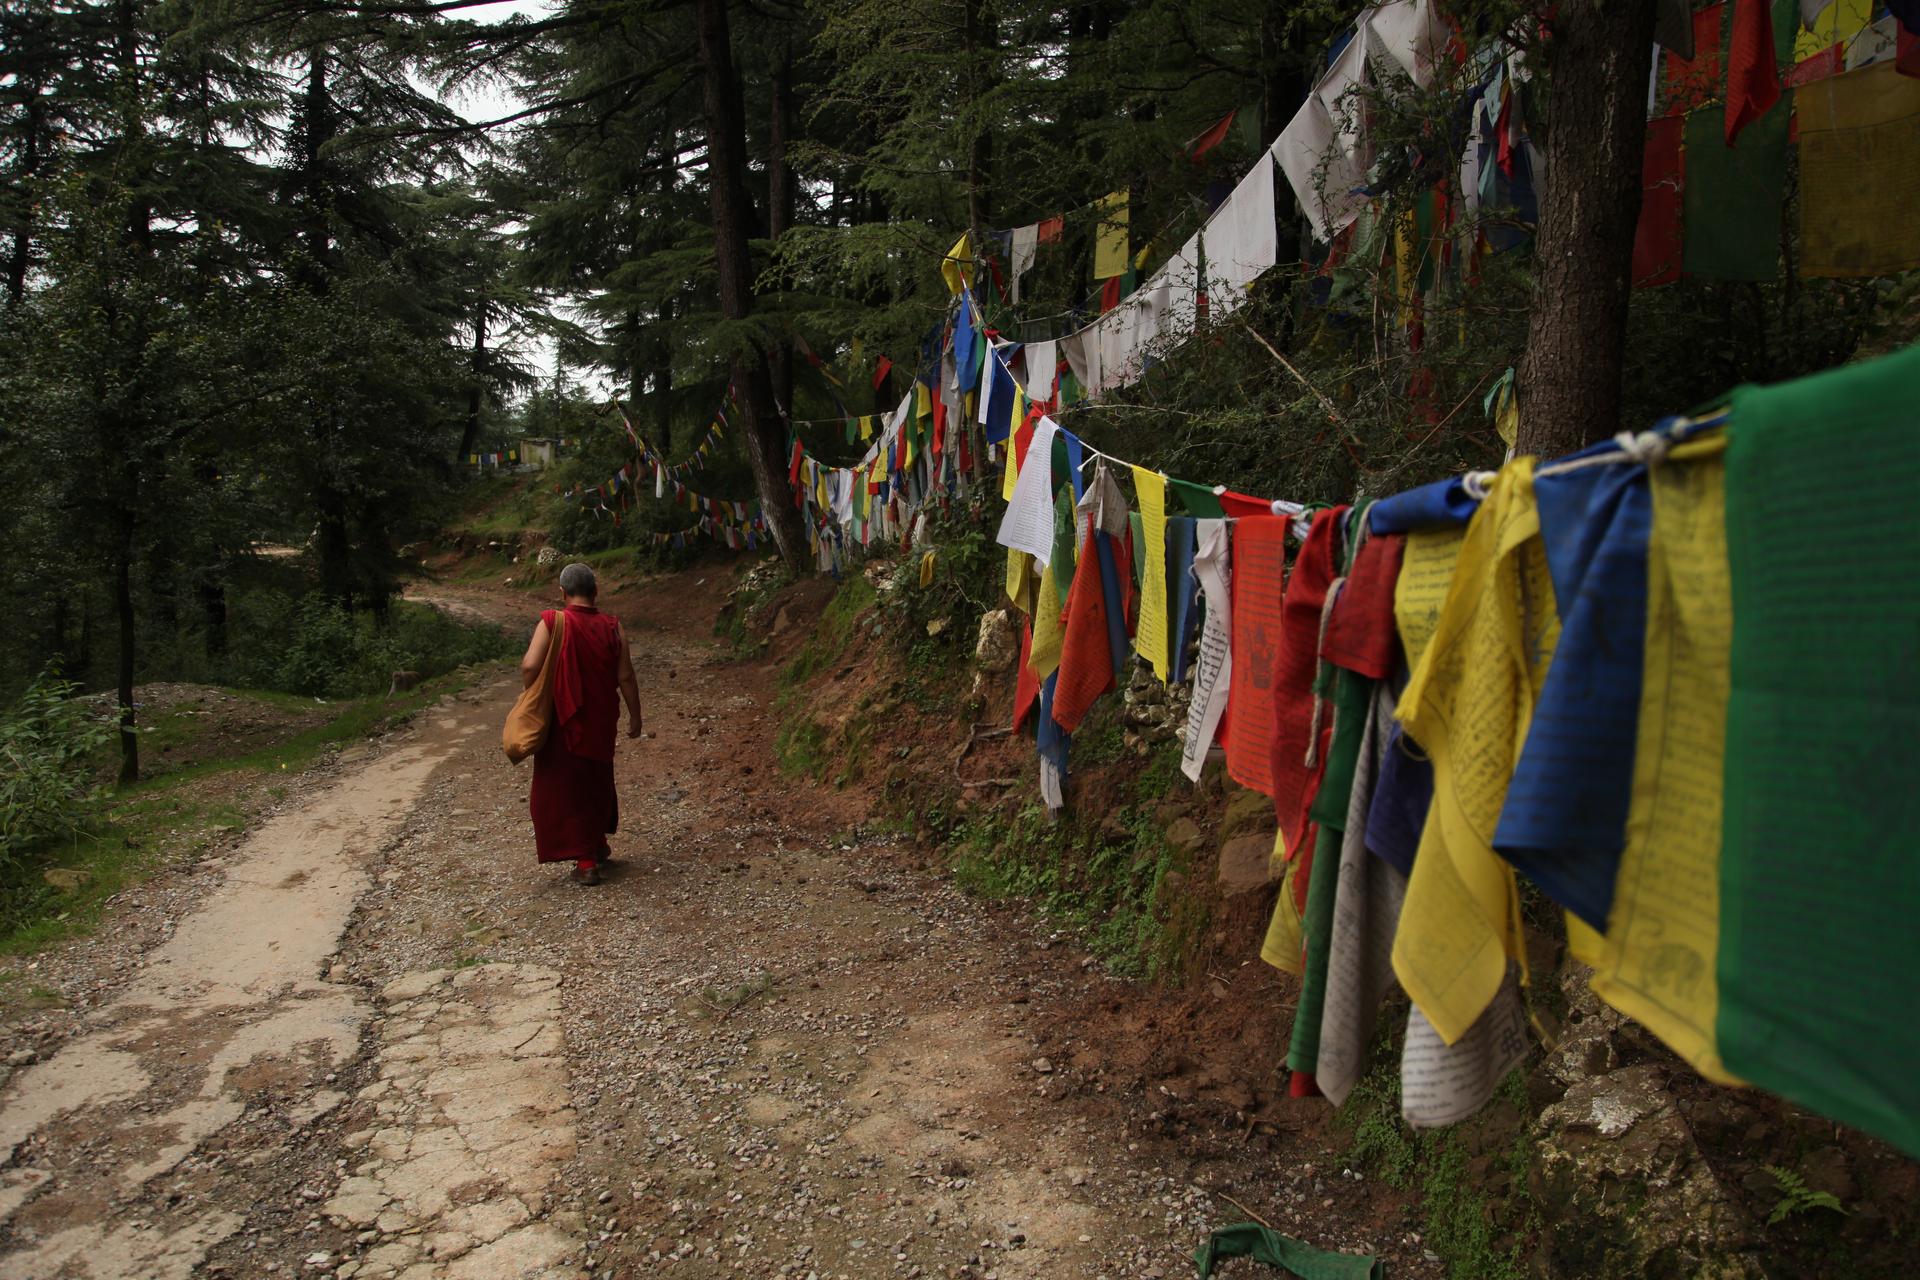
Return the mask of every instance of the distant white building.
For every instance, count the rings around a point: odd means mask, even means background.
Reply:
[[[542,470],[552,467],[555,463],[556,449],[559,443],[558,439],[526,437],[520,441],[518,462],[522,466]]]

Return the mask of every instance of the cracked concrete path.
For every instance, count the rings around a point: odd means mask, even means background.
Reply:
[[[575,1275],[565,1262],[577,1249],[579,1224],[547,1220],[554,1177],[575,1154],[575,1122],[562,1050],[557,970],[535,965],[496,964],[408,975],[382,990],[378,1079],[358,1092],[358,1100],[372,1103],[377,1126],[344,1135],[344,1146],[365,1156],[322,1208],[339,1225],[380,1232],[383,1242],[336,1274],[400,1275],[405,1280],[490,1280],[494,1277]]]
[[[247,1270],[209,1257],[249,1224],[234,1208],[295,1177],[294,1201],[323,1199],[341,1170],[291,1171],[286,1154],[343,1103],[376,1007],[361,988],[326,976],[356,905],[436,767],[497,727],[502,689],[426,711],[410,742],[371,759],[320,795],[263,823],[231,857],[228,878],[149,957],[118,997],[92,1015],[90,1030],[13,1076],[0,1096],[0,1280],[139,1276],[165,1278]],[[360,1135],[368,1157],[324,1210],[342,1224],[376,1196],[395,1235],[388,1261],[410,1278],[550,1274],[573,1244],[559,1228],[539,1221],[547,1181],[574,1147],[551,975],[523,965],[405,979],[380,998],[395,1022],[378,1028],[378,1079],[372,1086],[380,1114],[404,1118],[408,1128]]]

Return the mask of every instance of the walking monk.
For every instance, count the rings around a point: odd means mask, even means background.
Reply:
[[[553,719],[544,746],[535,754],[530,804],[539,863],[574,861],[573,880],[587,886],[602,883],[601,865],[611,857],[607,836],[617,830],[618,808],[612,765],[621,698],[629,710],[628,738],[642,736],[641,705],[628,645],[618,621],[596,609],[597,582],[590,566],[576,562],[565,567],[559,576],[565,622],[553,677]],[[558,610],[545,610],[520,665],[524,686],[533,684],[544,665]]]

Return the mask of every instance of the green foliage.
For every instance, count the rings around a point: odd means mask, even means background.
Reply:
[[[828,765],[825,750],[828,734],[827,728],[809,715],[800,713],[783,722],[776,736],[775,753],[781,768],[789,773],[817,779]]]
[[[269,595],[249,601],[227,670],[247,685],[322,697],[341,698],[386,692],[396,671],[414,671],[427,678],[466,665],[498,660],[515,654],[516,643],[498,628],[459,623],[429,606],[397,601],[385,619],[351,614],[326,599],[312,595],[296,603],[284,597]]]
[[[1402,1119],[1398,1038],[1384,1025],[1375,1041],[1372,1068],[1357,1081],[1337,1117],[1352,1133],[1346,1161],[1400,1191],[1418,1190],[1426,1243],[1442,1259],[1448,1280],[1518,1280],[1526,1274],[1523,1248],[1535,1212],[1527,1191],[1528,1131],[1521,1125],[1507,1145],[1476,1164],[1467,1138],[1475,1122],[1436,1131],[1415,1131]],[[1520,1113],[1525,1101],[1524,1067],[1504,1080],[1499,1094]],[[1497,1202],[1489,1196],[1486,1173],[1495,1168],[1507,1175],[1508,1199]]]
[[[1517,1243],[1504,1243],[1489,1209],[1485,1187],[1469,1168],[1469,1157],[1457,1134],[1448,1131],[1426,1140],[1420,1188],[1426,1215],[1426,1237],[1430,1247],[1444,1259],[1449,1280],[1522,1280],[1526,1273]],[[1524,1149],[1514,1154],[1524,1160]]]
[[[1375,1053],[1376,1065],[1356,1082],[1340,1112],[1340,1120],[1353,1128],[1353,1140],[1346,1157],[1353,1166],[1367,1171],[1398,1190],[1411,1188],[1421,1157],[1418,1135],[1407,1126],[1401,1116],[1400,1066],[1388,1047]]]
[[[1774,1179],[1779,1197],[1768,1215],[1767,1225],[1777,1225],[1789,1218],[1816,1209],[1830,1210],[1844,1215],[1847,1211],[1833,1194],[1809,1188],[1800,1174],[1790,1169],[1774,1165],[1765,1165],[1765,1169]]]
[[[50,844],[77,839],[97,821],[98,789],[95,760],[102,747],[111,740],[114,731],[76,697],[77,687],[48,672],[35,678],[0,718],[0,865],[8,877],[32,870],[34,855]],[[0,916],[10,911],[0,905]]]
[[[985,898],[1025,898],[1047,919],[1071,931],[1117,975],[1151,980],[1177,977],[1190,940],[1204,925],[1204,917],[1190,898],[1168,891],[1168,876],[1187,873],[1183,856],[1169,845],[1149,811],[1127,807],[1096,828],[1086,829],[1070,819],[1052,822],[1041,807],[1027,804],[1008,816],[989,809],[963,816],[944,832],[950,871],[958,885]]]
[[[1006,551],[994,541],[993,530],[997,518],[977,496],[974,501],[944,510],[930,510],[927,525],[927,548],[935,557],[931,583],[919,586],[922,549],[910,550],[895,570],[906,579],[883,603],[889,635],[920,664],[936,664],[955,660],[973,647],[978,618],[1003,600]]]
[[[877,598],[875,590],[862,575],[854,574],[841,584],[829,601],[806,641],[780,674],[782,688],[791,689],[803,684],[839,660],[850,642],[855,627],[869,614]]]
[[[758,650],[765,640],[754,629],[764,605],[794,580],[792,574],[776,560],[770,560],[758,567],[737,587],[716,619],[715,634],[735,657],[745,657]]]

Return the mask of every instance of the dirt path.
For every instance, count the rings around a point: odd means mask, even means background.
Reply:
[[[624,820],[610,883],[588,890],[533,862],[524,808],[527,775],[501,758],[494,732],[517,683],[504,675],[426,718],[416,737],[254,833],[225,885],[202,903],[83,1037],[11,1079],[0,1100],[0,1277],[252,1275],[451,1277],[1158,1277],[1191,1275],[1191,1251],[1205,1228],[1244,1216],[1213,1193],[1228,1190],[1325,1246],[1387,1246],[1338,1223],[1339,1170],[1255,1170],[1226,1134],[1170,1142],[1154,1099],[1107,1092],[1102,1047],[1042,1033],[1064,1001],[1085,1001],[1111,981],[1014,912],[974,904],[866,830],[861,797],[787,783],[773,767],[769,677],[718,658],[710,639],[721,584],[694,572],[609,597],[635,641],[651,734],[617,761]],[[434,585],[433,597],[527,627],[527,597]]]

